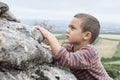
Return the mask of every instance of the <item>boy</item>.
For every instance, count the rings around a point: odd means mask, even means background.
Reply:
[[[92,44],[98,36],[99,35],[100,27],[98,20],[94,17],[90,15],[82,13],[79,14],[76,14],[70,23],[68,28],[66,32],[66,45],[61,46],[58,41],[55,37],[55,36],[50,33],[50,32],[43,28],[38,26],[35,26],[35,28],[42,32],[43,35],[50,45],[50,48],[49,46],[45,46],[43,47],[48,48],[52,50],[53,54],[53,56],[56,62],[57,62],[62,66],[69,67],[71,71],[75,76],[77,79],[78,80],[112,80],[107,73],[104,68],[100,61],[99,57],[98,56],[98,52],[95,47],[94,48]]]

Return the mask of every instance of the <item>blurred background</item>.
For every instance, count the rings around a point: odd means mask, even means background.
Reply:
[[[60,43],[64,43],[65,37],[66,28],[67,28],[70,21],[76,13],[85,13],[90,14],[96,17],[100,22],[101,28],[101,32],[98,38],[94,43],[93,45],[95,45],[98,50],[99,50],[101,59],[105,68],[110,76],[116,80],[120,80],[120,0],[0,0],[5,3],[10,7],[10,11],[19,19],[20,19],[22,23],[32,26],[35,25],[39,25],[44,27],[51,31],[59,40]]]
[[[119,6],[120,0],[114,0],[116,1],[110,0],[91,0],[93,1],[87,0],[51,0],[53,1],[49,0],[0,0],[3,2],[7,3],[9,5],[10,9],[11,12],[19,19],[24,23],[29,24],[27,25],[32,25],[36,23],[40,23],[41,21],[46,20],[50,25],[54,25],[55,27],[55,28],[58,32],[58,28],[57,30],[56,27],[59,27],[59,32],[61,29],[61,31],[65,30],[65,27],[66,29],[69,22],[73,17],[75,14],[80,13],[87,13],[92,15],[96,17],[100,21],[101,25],[101,32],[114,32],[119,33],[120,31],[120,26],[119,28],[120,22],[120,4]]]

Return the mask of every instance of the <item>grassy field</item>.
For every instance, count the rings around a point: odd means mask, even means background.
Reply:
[[[120,61],[109,61],[111,62],[107,62],[104,64],[120,64]]]
[[[64,35],[65,34],[53,34],[57,37],[60,37]]]
[[[120,34],[100,34],[99,37],[109,39],[120,40]]]
[[[100,34],[99,37],[99,39],[95,45],[97,49],[98,49],[100,53],[100,57],[109,58],[113,58],[111,57],[118,55],[116,56],[120,55],[119,51],[120,51],[118,46],[120,42],[120,35],[118,34]],[[117,50],[117,54],[116,52]],[[115,53],[116,53],[116,54],[115,55]]]
[[[96,48],[98,49],[100,57],[109,58],[111,58],[114,54],[117,49],[117,45],[119,44],[119,41],[109,40],[100,38],[99,40],[95,45]]]

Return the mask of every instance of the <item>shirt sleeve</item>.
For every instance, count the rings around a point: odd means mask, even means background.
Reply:
[[[78,68],[83,69],[88,69],[92,67],[92,63],[96,55],[95,53],[94,55],[94,51],[89,49],[88,47],[88,49],[86,48],[81,49],[78,51],[74,52],[70,52],[65,49],[67,48],[62,47],[58,53],[58,54],[54,56],[55,61],[57,61],[61,66],[68,67],[72,69],[77,68],[75,69],[80,69]]]
[[[72,51],[72,45],[70,44],[63,44],[62,47],[63,47],[68,51]]]

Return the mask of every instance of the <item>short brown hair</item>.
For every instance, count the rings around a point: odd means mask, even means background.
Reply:
[[[82,19],[83,20],[82,25],[82,30],[83,32],[90,31],[92,34],[91,41],[90,39],[90,44],[91,44],[95,41],[99,34],[100,30],[100,25],[98,20],[94,17],[88,14],[80,13],[78,14],[77,14],[73,17],[80,19]]]

